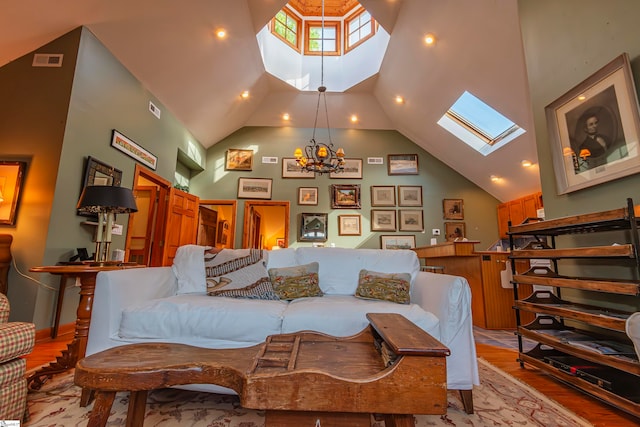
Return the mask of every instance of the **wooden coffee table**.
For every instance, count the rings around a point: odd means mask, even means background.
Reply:
[[[371,413],[383,414],[387,427],[413,427],[413,414],[445,414],[447,409],[446,357],[450,352],[445,346],[401,315],[369,313],[370,326],[357,335],[341,338],[315,332],[304,332],[271,336],[262,344],[253,347],[234,349],[206,349],[179,344],[159,343],[134,344],[114,348],[86,357],[78,362],[75,373],[75,384],[96,391],[96,400],[88,426],[105,426],[116,392],[129,390],[131,394],[127,426],[142,426],[148,390],[187,384],[210,383],[230,388],[238,392],[242,407],[265,410],[267,427],[312,426],[319,420],[322,427],[369,427]]]

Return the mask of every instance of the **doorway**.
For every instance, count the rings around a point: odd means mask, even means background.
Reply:
[[[197,245],[210,246],[223,249],[231,249],[235,248],[235,233],[237,209],[237,200],[200,200],[199,209],[198,228]]]
[[[289,222],[290,208],[289,201],[255,201],[245,200],[243,230],[242,247],[245,248],[271,249],[288,247],[289,237]]]

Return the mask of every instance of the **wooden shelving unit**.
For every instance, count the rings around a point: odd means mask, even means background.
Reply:
[[[632,199],[627,199],[627,206],[619,209],[509,226],[511,249],[510,259],[514,273],[513,279],[520,365],[530,364],[562,381],[635,416],[640,418],[640,363],[630,340],[624,332],[626,320],[631,313],[607,308],[596,303],[582,304],[562,299],[562,291],[568,289],[622,296],[635,299],[628,306],[637,307],[640,294],[639,219],[640,207],[634,207]],[[582,277],[562,275],[559,271],[563,260],[589,259],[591,264],[603,263],[616,266],[631,272],[632,279]],[[606,232],[621,231],[615,237],[626,239],[621,244],[583,247],[556,247],[556,236]],[[516,260],[526,260],[549,259],[551,267],[534,267],[525,272],[517,271]],[[534,237],[536,241],[524,248],[514,248],[515,237]],[[547,287],[528,295],[519,295],[522,285]],[[533,313],[537,316],[532,323],[521,324],[522,312]],[[523,352],[523,337],[538,344],[531,350]],[[572,242],[576,239],[564,239]]]

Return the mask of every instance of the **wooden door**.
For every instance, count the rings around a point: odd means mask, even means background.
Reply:
[[[169,192],[169,201],[167,219],[163,250],[163,258],[162,265],[167,266],[172,265],[178,247],[183,245],[196,243],[198,222],[198,209],[199,201],[198,197],[174,188],[171,188]]]
[[[137,186],[134,191],[138,212],[131,214],[128,227],[128,247],[129,249],[127,261],[143,265],[150,265],[150,259],[152,244],[154,237],[153,229],[158,208],[158,188],[155,186]]]

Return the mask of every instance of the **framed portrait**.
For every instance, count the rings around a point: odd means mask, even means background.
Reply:
[[[361,236],[361,216],[356,214],[357,215],[338,215],[338,232],[340,236]]]
[[[371,194],[371,206],[377,207],[388,206],[396,206],[395,186],[370,186]]]
[[[638,110],[638,101],[628,55],[624,53],[550,104],[545,109],[551,147],[558,194],[564,194],[640,172],[640,120]]]
[[[415,235],[381,235],[381,248],[384,249],[394,250],[401,249],[412,249],[416,247],[416,242]]]
[[[418,164],[418,154],[389,154],[388,157],[388,175],[416,175],[419,173]]]
[[[136,160],[154,170],[156,170],[158,158],[154,155],[121,133],[114,129],[113,128],[112,135],[111,146]]]
[[[397,231],[396,220],[396,210],[371,210],[371,231]]]
[[[463,199],[443,199],[443,219],[448,220],[463,220],[464,218]]]
[[[459,241],[466,238],[465,222],[445,222],[445,235],[446,241]]]
[[[272,179],[268,178],[244,178],[239,178],[237,198],[264,199],[271,199],[272,193]]]
[[[422,195],[422,186],[398,186],[398,206],[403,206],[407,207],[416,206],[423,206]]]
[[[398,213],[399,231],[424,231],[423,216],[423,211],[420,209],[406,209],[402,210],[399,210]]]
[[[298,187],[298,205],[318,205],[318,187]]]
[[[333,184],[331,187],[331,207],[334,209],[360,209],[361,207],[360,184],[355,184],[343,185]]]
[[[250,171],[252,170],[253,154],[253,150],[249,149],[229,149],[226,153],[225,170]]]
[[[362,159],[349,158],[345,158],[344,168],[343,171],[337,173],[332,171],[329,175],[330,178],[339,179],[362,179],[363,174],[362,173],[363,163]]]
[[[327,240],[327,224],[328,214],[324,213],[302,213],[301,217],[299,241],[324,242]]]
[[[295,158],[282,158],[282,178],[292,178],[311,179],[315,179],[315,173],[310,172],[300,168]]]
[[[0,161],[0,200],[3,200],[0,204],[0,225],[15,225],[17,216],[18,209],[22,191],[21,190],[24,179],[27,163],[20,161]]]

